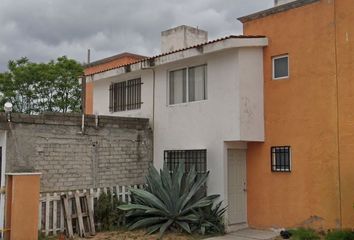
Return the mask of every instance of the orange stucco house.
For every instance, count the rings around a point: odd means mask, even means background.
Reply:
[[[354,54],[354,0],[297,0],[267,10],[239,18],[244,28],[244,34],[249,35],[256,34],[266,36],[269,40],[268,46],[264,48],[264,81],[265,141],[261,143],[249,143],[247,152],[248,206],[248,225],[255,227],[286,227],[303,225],[320,228],[333,228],[337,227],[354,228]],[[273,146],[289,146],[291,155],[291,171],[270,171],[270,151]],[[288,64],[286,77],[278,78],[274,75],[274,61],[280,57],[285,56]]]

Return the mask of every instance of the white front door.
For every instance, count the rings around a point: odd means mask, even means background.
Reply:
[[[240,149],[228,149],[228,203],[228,221],[229,225],[236,224],[247,223],[247,206],[246,183],[246,150]]]

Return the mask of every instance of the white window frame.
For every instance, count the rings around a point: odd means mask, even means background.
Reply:
[[[208,83],[207,85],[208,80],[208,76],[207,71],[208,68],[206,63],[204,64],[203,64],[188,66],[172,69],[167,72],[167,105],[170,106],[181,105],[189,103],[199,102],[204,101],[208,99]],[[205,66],[206,68],[206,76],[204,84],[205,98],[206,99],[191,101],[189,101],[189,69],[192,68],[199,67],[201,66]],[[186,69],[186,102],[170,104],[170,73],[175,71],[182,70],[183,70]]]
[[[282,54],[284,55],[280,55],[278,56],[272,57],[272,78],[273,80],[277,80],[288,79],[290,76],[290,59],[288,54]],[[288,61],[288,70],[287,68],[288,73],[287,76],[279,77],[276,78],[275,75],[275,60],[283,58],[284,58],[287,57]]]

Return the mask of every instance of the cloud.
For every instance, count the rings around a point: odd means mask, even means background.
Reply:
[[[242,34],[241,25],[236,18],[253,12],[271,7],[273,0],[158,0],[151,1],[147,0],[38,0],[23,0],[19,1],[7,0],[0,0],[0,71],[4,71],[7,67],[8,60],[26,56],[34,61],[46,61],[65,55],[81,62],[85,61],[87,48],[91,48],[92,60],[98,59],[127,51],[144,55],[152,55],[159,53],[160,41],[160,31],[183,24],[201,28],[208,31],[210,39],[232,34]]]

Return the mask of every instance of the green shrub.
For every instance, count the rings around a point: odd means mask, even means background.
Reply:
[[[120,203],[116,195],[112,194],[109,190],[107,193],[102,192],[99,197],[96,204],[95,205],[95,212],[94,210],[95,218],[95,222],[97,225],[97,230],[100,231],[110,230],[117,229],[124,218],[124,212],[118,209],[118,207]]]
[[[146,175],[147,186],[145,190],[139,189],[130,189],[132,195],[133,203],[120,206],[119,209],[127,211],[128,222],[130,222],[129,229],[146,228],[149,234],[159,231],[161,237],[166,230],[172,230],[183,231],[190,233],[204,227],[205,231],[210,230],[209,226],[213,226],[215,224],[206,220],[202,221],[203,217],[200,211],[205,212],[200,209],[212,206],[214,201],[219,195],[205,196],[205,192],[200,190],[205,186],[209,173],[202,174],[198,174],[192,166],[190,173],[185,174],[184,169],[184,164],[181,164],[171,173],[166,165],[159,173],[154,167],[150,168],[147,177]],[[220,205],[214,212],[222,216],[224,211],[220,211]]]
[[[320,237],[317,232],[311,229],[299,228],[297,229],[293,229],[288,231],[292,234],[291,240],[316,240],[320,239]]]
[[[222,207],[222,202],[219,202],[216,206],[210,205],[203,208],[200,208],[196,210],[196,214],[201,217],[200,218],[198,225],[195,226],[199,231],[202,235],[209,234],[218,233],[223,234],[225,233],[224,214],[226,210],[226,207]]]
[[[337,230],[330,232],[326,235],[325,239],[328,240],[354,240],[354,232],[349,230]]]

